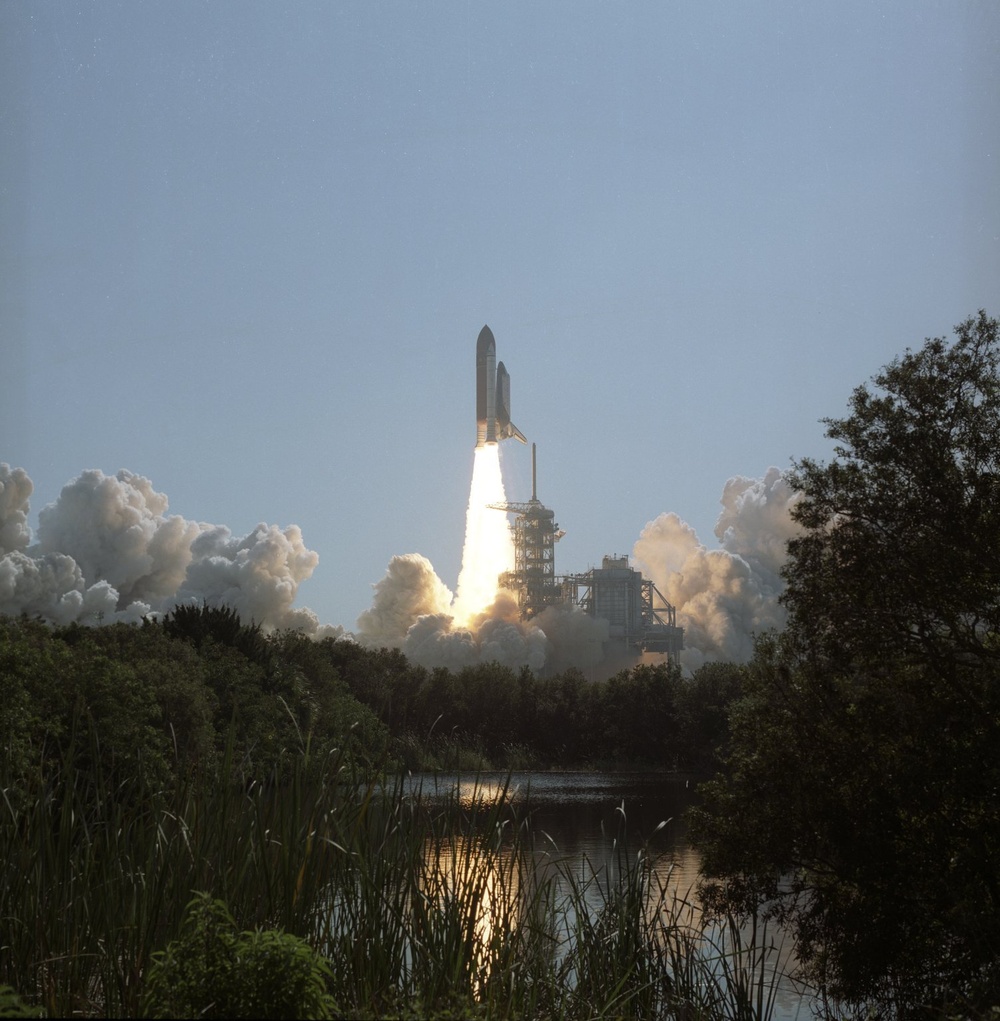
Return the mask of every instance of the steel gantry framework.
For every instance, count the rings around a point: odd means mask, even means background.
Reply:
[[[604,556],[602,566],[581,574],[565,576],[560,580],[563,602],[578,606],[592,616],[609,621],[609,639],[637,652],[665,654],[670,662],[678,662],[683,646],[684,629],[676,624],[676,610],[651,581],[629,566],[627,556]]]
[[[516,595],[522,619],[530,619],[552,605],[574,606],[593,617],[607,619],[609,626],[608,642],[638,653],[647,652],[665,655],[670,663],[678,663],[683,646],[684,629],[676,624],[676,611],[651,581],[629,565],[627,556],[604,556],[601,567],[577,575],[555,576],[554,544],[565,534],[554,521],[554,512],[539,502],[536,493],[536,448],[532,443],[532,499],[526,503],[505,502],[489,504],[489,508],[515,515],[511,526],[514,549],[514,569],[499,575],[498,584]]]
[[[514,547],[514,570],[499,575],[498,582],[501,587],[514,592],[517,598],[522,618],[531,619],[547,607],[561,600],[561,589],[555,578],[554,545],[565,534],[554,521],[554,512],[541,504],[536,495],[536,449],[532,443],[532,499],[526,503],[509,502],[489,504],[489,508],[515,515],[511,527]]]

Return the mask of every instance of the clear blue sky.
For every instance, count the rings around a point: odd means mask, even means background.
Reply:
[[[871,2],[468,3],[6,2],[0,6],[0,460],[25,469],[34,481],[33,516],[83,469],[128,470],[149,478],[179,515],[246,533],[259,522],[299,525],[320,563],[298,597],[326,622],[352,627],[393,553],[422,552],[452,589],[458,576],[475,437],[473,380],[476,334],[488,322],[512,379],[512,419],[539,448],[539,494],[567,533],[557,549],[557,572],[584,571],[607,553],[629,553],[647,520],[674,510],[711,546],[724,481],[828,451],[819,418],[842,413],[851,390],[904,348],[944,333],[981,306],[1000,313],[1000,5],[991,0]],[[530,453],[504,444],[509,499],[530,496]]]

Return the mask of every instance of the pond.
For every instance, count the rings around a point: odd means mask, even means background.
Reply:
[[[651,896],[659,896],[659,888],[669,890],[669,897],[684,907],[685,917],[697,923],[701,911],[695,894],[701,862],[688,841],[684,813],[695,800],[695,781],[668,774],[644,772],[620,773],[576,772],[491,772],[475,774],[439,773],[409,775],[404,783],[408,793],[430,803],[459,804],[469,809],[503,800],[515,808],[517,817],[529,820],[530,843],[536,863],[560,863],[585,879],[593,877],[589,898],[599,902],[601,885],[623,868],[622,851],[631,861],[644,847],[652,866]],[[813,998],[790,977],[795,967],[790,938],[769,930],[764,941],[776,947],[768,956],[768,968],[776,972],[773,1019],[810,1018]]]

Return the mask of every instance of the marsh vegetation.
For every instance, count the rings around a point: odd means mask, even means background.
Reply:
[[[322,994],[309,1001],[314,1012],[346,1017],[745,1018],[769,1016],[774,986],[767,941],[746,945],[735,919],[711,920],[672,887],[649,843],[625,840],[626,813],[618,833],[608,833],[608,856],[588,869],[545,842],[503,794],[428,803],[397,784],[362,777],[337,752],[314,764],[307,747],[293,754],[269,780],[244,777],[205,788],[182,782],[167,794],[149,787],[141,775],[109,782],[58,769],[15,802],[8,797],[0,837],[4,934],[0,979],[51,1016],[173,1016],[196,1009],[212,1016],[302,1016],[284,969],[261,978],[259,967],[231,980],[226,947],[278,932],[301,942],[271,948],[301,962],[304,947],[317,956],[302,963],[302,981],[322,975]],[[179,953],[194,930],[206,960]],[[223,761],[239,777],[231,757]]]

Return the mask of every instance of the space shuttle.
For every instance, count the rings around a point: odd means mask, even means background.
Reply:
[[[512,437],[526,443],[526,438],[510,420],[510,377],[503,363],[496,364],[495,339],[489,327],[484,325],[477,340],[476,371],[477,448]]]

